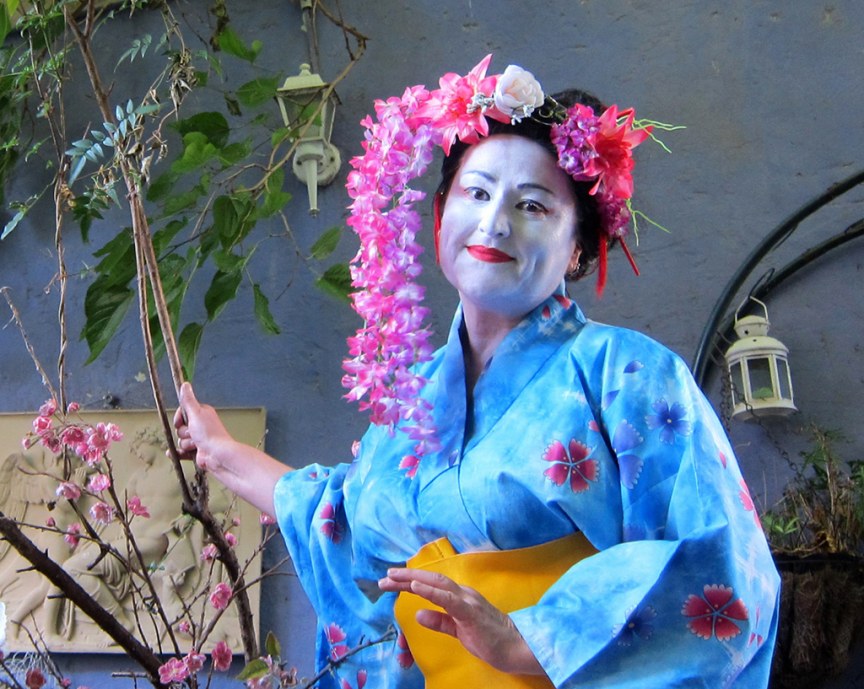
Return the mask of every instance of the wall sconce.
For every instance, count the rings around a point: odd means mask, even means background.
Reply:
[[[746,419],[766,415],[787,415],[798,410],[794,404],[788,361],[788,348],[780,341],[768,335],[769,324],[766,304],[751,296],[751,300],[761,305],[765,313],[764,317],[752,315],[738,319],[738,313],[743,306],[736,311],[734,328],[738,338],[726,352],[725,357],[730,378],[733,409],[732,418]]]
[[[334,92],[325,95],[329,85],[322,80],[320,75],[311,73],[309,64],[303,63],[299,74],[286,79],[282,87],[277,90],[277,99],[285,126],[300,133],[316,112],[318,112],[297,144],[292,166],[295,176],[307,185],[310,211],[310,215],[318,215],[317,193],[318,187],[330,184],[337,174],[341,165],[341,157],[337,148],[330,143],[338,98]]]

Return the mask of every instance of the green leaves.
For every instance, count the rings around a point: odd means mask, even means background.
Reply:
[[[353,290],[349,267],[345,264],[340,263],[330,266],[316,281],[316,285],[325,292],[343,301],[350,301],[349,295]]]
[[[319,260],[326,258],[332,254],[338,244],[342,234],[342,226],[334,226],[323,233],[310,249],[310,254],[312,258]]]
[[[245,83],[237,89],[236,94],[237,100],[243,105],[250,107],[256,107],[265,103],[271,102],[275,97],[278,86],[280,81],[278,77],[261,77]]]
[[[182,136],[194,132],[203,134],[211,144],[218,148],[223,148],[228,144],[230,135],[230,128],[226,118],[222,113],[211,111],[204,111],[196,114],[188,118],[179,120],[173,126]]]
[[[281,333],[281,331],[272,315],[269,306],[269,300],[263,292],[259,284],[253,284],[254,304],[254,312],[257,319],[266,333],[277,335]]]
[[[244,42],[229,25],[225,25],[215,37],[214,41],[219,48],[225,52],[248,62],[254,62],[261,50],[264,44],[259,40],[253,40],[251,44],[247,46]]]
[[[259,658],[251,660],[236,677],[237,680],[244,681],[263,678],[271,672],[271,666],[262,658]],[[281,647],[274,633],[269,631],[266,638],[265,645],[265,652],[275,666],[280,667],[282,663],[281,654]]]
[[[227,304],[227,303],[235,298],[243,275],[240,271],[232,272],[226,272],[219,270],[213,277],[204,298],[208,318],[210,321],[215,320]]]
[[[94,361],[113,337],[124,318],[135,295],[134,290],[129,286],[136,274],[134,249],[131,231],[127,228],[111,240],[94,255],[103,258],[94,269],[98,276],[86,291],[84,307],[86,320],[81,336],[87,342],[90,353],[87,363]]]
[[[269,665],[262,659],[258,658],[250,661],[237,676],[236,679],[240,681],[245,681],[255,679],[259,679],[266,676],[269,672]]]
[[[13,27],[12,22],[12,17],[16,12],[19,2],[18,0],[5,0],[0,8],[0,45],[4,40]]]

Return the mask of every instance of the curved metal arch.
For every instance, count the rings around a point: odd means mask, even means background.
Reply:
[[[829,188],[822,194],[803,206],[776,227],[757,245],[728,282],[716,302],[703,329],[693,360],[693,373],[698,385],[703,387],[710,364],[710,354],[720,333],[725,333],[728,327],[721,329],[720,325],[731,302],[743,283],[763,258],[792,234],[801,222],[838,197],[864,182],[864,169]],[[765,295],[792,274],[825,253],[859,236],[864,228],[864,218],[842,233],[807,251],[776,273],[769,271],[767,278],[760,286],[758,293],[752,292],[753,296]]]

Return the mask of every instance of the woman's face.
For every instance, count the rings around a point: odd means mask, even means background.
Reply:
[[[516,135],[496,135],[483,140],[466,151],[447,196],[442,216],[439,252],[441,267],[448,280],[458,291],[465,308],[518,320],[541,303],[556,290],[568,270],[574,268],[580,252],[577,246],[577,208],[569,180],[548,151],[531,140]]]

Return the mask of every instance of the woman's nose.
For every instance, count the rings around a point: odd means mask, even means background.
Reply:
[[[503,207],[499,204],[489,202],[481,218],[479,226],[480,230],[485,234],[496,237],[509,236],[510,230],[510,224],[508,215]]]

